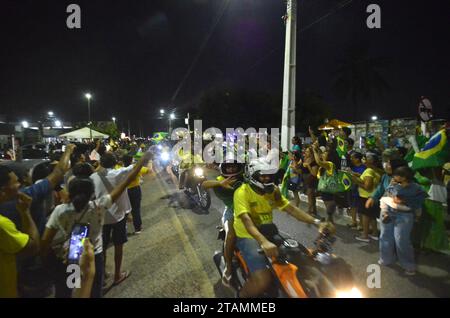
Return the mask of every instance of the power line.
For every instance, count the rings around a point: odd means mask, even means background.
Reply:
[[[313,26],[318,23],[319,23],[330,16],[334,14],[341,9],[349,5],[354,0],[345,0],[332,9],[327,13],[314,21],[301,29],[298,32],[299,34],[305,31]],[[250,71],[256,68],[257,67],[274,53],[281,49],[279,48],[274,48],[266,55],[255,63],[248,71]]]
[[[217,26],[220,22],[226,11],[230,3],[230,0],[224,0],[222,7],[218,14],[216,19],[205,38],[202,43],[197,54],[194,58],[189,68],[176,90],[171,100],[172,104],[175,101],[180,91],[194,69],[198,61],[207,45]]]

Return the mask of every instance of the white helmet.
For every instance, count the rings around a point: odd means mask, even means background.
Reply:
[[[279,170],[279,168],[272,165],[261,159],[256,159],[251,161],[248,165],[247,170],[249,181],[249,183],[253,186],[266,193],[272,193],[275,188],[275,177]],[[263,183],[258,179],[262,175],[268,175],[272,176],[272,180],[267,183]]]

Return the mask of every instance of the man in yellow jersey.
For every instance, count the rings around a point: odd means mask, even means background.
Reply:
[[[39,233],[33,220],[30,213],[30,209],[32,198],[23,193],[19,192],[20,184],[17,177],[13,171],[4,166],[0,166],[0,204],[8,201],[17,200],[16,209],[19,214],[21,219],[22,231],[18,230],[13,222],[9,219],[0,215],[0,298],[14,298],[18,296],[17,291],[17,281],[16,256],[30,256],[38,253],[40,240]]]
[[[335,230],[331,224],[321,222],[302,210],[290,204],[288,200],[280,194],[280,190],[276,187],[274,182],[278,170],[263,160],[254,160],[249,163],[248,170],[248,183],[245,183],[234,192],[234,227],[237,239],[236,244],[242,255],[250,271],[250,278],[239,292],[239,296],[244,298],[261,296],[269,288],[272,281],[272,276],[268,264],[267,258],[278,257],[278,251],[277,246],[268,240],[259,230],[259,226],[273,223],[273,210],[278,209],[286,212],[298,220],[305,223],[317,225],[320,231],[327,227],[333,233]],[[263,250],[265,255],[258,252],[259,248]]]

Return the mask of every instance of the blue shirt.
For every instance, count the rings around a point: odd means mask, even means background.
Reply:
[[[42,235],[45,229],[46,219],[44,204],[49,195],[52,193],[52,187],[48,179],[45,179],[28,187],[20,189],[21,192],[26,194],[33,199],[32,204],[30,208],[30,212],[33,219],[37,227],[40,234]],[[16,209],[16,201],[10,201],[4,203],[0,205],[0,214],[10,219],[15,224],[17,228],[21,228],[21,222],[20,217]]]
[[[363,173],[366,169],[366,166],[362,164],[358,166],[353,166],[352,165],[351,170],[356,173],[363,174]]]

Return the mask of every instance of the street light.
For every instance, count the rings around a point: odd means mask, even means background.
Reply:
[[[29,123],[26,121],[22,121],[22,123],[21,123],[24,129],[25,128],[29,128]]]
[[[372,121],[374,121],[378,120],[378,117],[377,116],[373,116],[371,117]]]
[[[170,119],[173,120],[175,119],[175,114],[171,113],[173,114],[170,114]]]
[[[55,127],[60,128],[62,127],[62,125],[61,121],[57,120],[56,120],[54,124],[55,124]]]
[[[116,117],[112,117],[112,119],[115,125],[116,119]]]
[[[54,112],[53,111],[49,111],[48,114],[49,117],[53,117],[54,116]]]
[[[90,133],[90,138],[92,141],[92,137],[91,120],[91,116],[90,105],[90,101],[92,97],[93,96],[89,93],[86,93],[85,96],[88,101],[88,122]]]
[[[164,109],[160,109],[160,114],[163,115],[165,114],[165,110]]]

